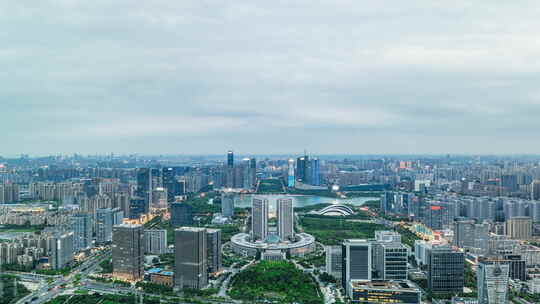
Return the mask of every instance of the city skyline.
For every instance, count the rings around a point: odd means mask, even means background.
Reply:
[[[286,2],[214,3],[210,5],[200,1],[141,3],[95,1],[90,5],[83,1],[46,1],[33,5],[7,0],[0,7],[5,48],[0,57],[3,69],[1,100],[3,116],[0,128],[10,131],[0,134],[4,154],[110,153],[129,153],[160,154],[164,149],[190,154],[211,153],[217,145],[259,154],[308,150],[316,154],[337,153],[345,149],[350,153],[496,153],[538,153],[540,144],[530,140],[540,123],[535,118],[540,109],[537,79],[539,45],[535,41],[540,5],[532,0],[518,6],[508,3],[482,7],[460,0],[447,5],[433,2],[411,1],[390,5],[349,1],[290,4]]]

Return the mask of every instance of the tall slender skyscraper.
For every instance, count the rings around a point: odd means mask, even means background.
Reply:
[[[221,252],[221,247],[222,243],[221,238],[221,229],[210,229],[206,228],[207,248],[208,273],[215,273],[221,270],[222,261]]]
[[[256,197],[252,198],[252,240],[265,240],[267,236],[268,232],[268,212],[269,204],[268,199]]]
[[[227,167],[231,168],[234,167],[234,154],[232,150],[229,150],[227,154]]]
[[[132,281],[136,281],[142,279],[144,272],[143,263],[144,265],[144,231],[142,225],[124,224],[114,226],[113,231],[112,256],[113,270],[113,276],[120,279]]]
[[[207,233],[205,228],[183,227],[175,230],[175,282],[175,286],[180,289],[189,288],[199,289],[204,288],[208,285],[207,247]]]
[[[293,202],[292,198],[281,198],[277,200],[277,206],[278,234],[281,240],[285,241],[294,239],[294,221],[293,219],[294,215],[293,206]]]
[[[288,162],[288,167],[287,186],[289,187],[294,187],[295,183],[295,176],[294,159],[289,159]]]
[[[143,198],[148,206],[152,200],[151,195],[152,197],[152,169],[148,168],[138,168],[137,171],[137,181],[136,196]]]

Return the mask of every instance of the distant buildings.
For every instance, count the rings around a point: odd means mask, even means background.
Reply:
[[[268,218],[269,202],[267,198],[254,197],[252,200],[252,240],[265,240],[268,234]]]
[[[478,304],[504,304],[508,303],[509,266],[506,262],[498,260],[485,259],[480,261],[477,272],[478,298]]]
[[[192,206],[188,204],[184,203],[171,203],[171,223],[173,227],[192,226],[193,222]]]
[[[513,239],[526,240],[531,239],[532,235],[532,221],[531,217],[519,216],[509,218],[506,222],[506,235]]]
[[[126,224],[122,224],[113,227],[112,257],[113,269],[113,276],[120,279],[131,281],[136,281],[142,279],[144,272],[144,233],[142,225]]]
[[[488,223],[478,224],[473,220],[458,220],[454,222],[454,230],[453,244],[458,247],[468,249],[475,248],[479,249],[479,252],[486,252],[488,249],[488,245],[490,233],[490,226]]]
[[[189,288],[198,289],[205,288],[208,284],[208,271],[207,256],[208,252],[207,245],[207,233],[205,228],[182,227],[175,230],[175,287],[179,289]]]
[[[145,253],[159,255],[167,253],[167,230],[157,229],[148,229],[144,231]]]
[[[5,183],[0,183],[0,204],[9,203],[11,203],[19,201],[19,187],[17,184]]]
[[[293,202],[292,198],[278,198],[277,201],[277,213],[278,227],[277,231],[279,236],[283,241],[290,240],[294,240],[294,219]]]

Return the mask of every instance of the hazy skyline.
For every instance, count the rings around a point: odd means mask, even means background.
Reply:
[[[154,1],[150,2],[116,1],[43,0],[39,1],[5,1],[0,4],[0,49],[1,83],[0,156],[27,153],[33,155],[65,153],[217,154],[231,148],[241,154],[299,154],[305,149],[314,154],[505,153],[540,153],[540,142],[535,140],[540,124],[540,73],[540,41],[538,37],[540,5],[537,1],[404,1],[400,2],[324,1]]]

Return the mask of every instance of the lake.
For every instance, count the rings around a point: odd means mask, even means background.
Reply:
[[[267,198],[270,203],[270,210],[275,209],[275,202],[278,198],[285,197],[289,197],[293,198],[293,207],[302,207],[319,204],[348,204],[356,206],[361,206],[366,202],[372,200],[379,200],[379,197],[362,197],[342,199],[308,195],[264,195],[244,194],[240,194],[235,196],[235,207],[243,208],[247,207],[251,207],[252,196]]]

